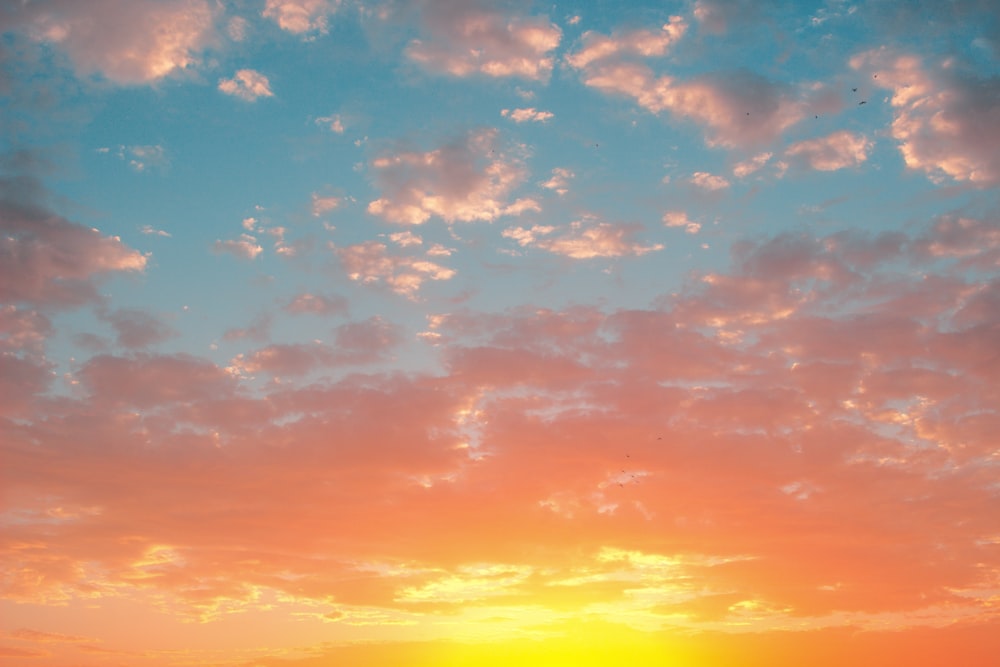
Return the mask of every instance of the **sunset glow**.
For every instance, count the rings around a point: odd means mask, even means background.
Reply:
[[[675,2],[408,0],[12,0],[0,10],[0,665],[57,667],[464,667],[997,666],[1000,647],[1000,18],[992,2],[682,0]]]

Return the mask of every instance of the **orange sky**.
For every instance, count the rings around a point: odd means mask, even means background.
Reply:
[[[408,0],[33,0],[3,3],[0,22],[0,664],[31,667],[229,667],[591,665],[682,667],[872,665],[985,667],[1000,664],[1000,20],[990,2],[677,0],[673,2]]]

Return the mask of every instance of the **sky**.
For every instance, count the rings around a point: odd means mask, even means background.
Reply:
[[[673,667],[993,664],[1000,647],[1000,15],[993,1],[681,0],[667,2],[398,0],[4,0],[0,18],[0,664],[55,667],[223,667],[609,665]]]

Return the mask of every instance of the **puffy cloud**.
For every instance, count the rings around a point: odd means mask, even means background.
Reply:
[[[785,156],[802,162],[813,169],[821,171],[831,171],[860,165],[865,161],[873,143],[862,135],[843,130],[820,138],[800,141],[789,146],[785,151]]]
[[[75,374],[95,399],[103,403],[141,407],[148,407],[177,403],[189,403],[231,395],[236,388],[234,380],[222,369],[208,361],[184,354],[170,355],[139,354],[135,356],[98,355],[87,361]]]
[[[213,250],[217,253],[228,253],[238,257],[251,260],[256,258],[263,250],[262,246],[258,244],[256,237],[248,234],[241,234],[239,239],[217,240],[213,245]]]
[[[319,369],[336,366],[367,364],[386,359],[389,352],[401,342],[399,327],[374,316],[366,321],[345,324],[335,328],[335,343],[331,345],[316,341],[304,344],[272,344],[250,353],[237,355],[230,363],[230,369],[242,375],[250,375],[263,372],[278,377],[289,377],[302,376]]]
[[[343,134],[345,130],[343,120],[339,114],[333,114],[333,115],[316,118],[314,122],[318,125],[325,126],[331,131],[337,134]]]
[[[556,167],[551,171],[551,178],[541,183],[541,186],[554,191],[561,196],[568,192],[568,182],[575,177],[575,173],[569,169]]]
[[[642,229],[639,225],[614,224],[605,222],[591,223],[576,221],[556,235],[557,228],[552,226],[514,227],[503,230],[503,237],[514,239],[521,247],[536,247],[552,253],[576,259],[586,259],[605,257],[638,256],[663,249],[663,244],[643,245],[634,241],[633,237]]]
[[[164,341],[178,334],[175,330],[159,318],[142,310],[131,308],[124,308],[101,314],[101,318],[110,324],[115,329],[118,344],[127,348],[144,348]]]
[[[771,141],[804,117],[806,103],[790,90],[755,73],[746,70],[706,74],[684,81],[668,75],[658,76],[647,65],[613,58],[590,63],[582,69],[584,84],[608,94],[622,95],[632,99],[641,107],[653,113],[667,112],[679,118],[693,121],[705,128],[708,145],[725,147],[748,146]]]
[[[687,233],[694,234],[698,233],[701,228],[701,224],[690,219],[684,211],[667,211],[662,218],[664,224],[668,227],[678,227],[683,228]]]
[[[708,191],[718,191],[730,187],[730,183],[723,177],[705,172],[695,172],[689,179],[690,183],[697,188]]]
[[[312,193],[312,204],[311,209],[313,216],[318,217],[338,208],[341,202],[340,198],[333,196],[324,196],[317,193]]]
[[[856,55],[849,62],[854,69],[873,74],[872,83],[891,92],[890,103],[894,111],[891,132],[908,167],[924,172],[933,180],[940,181],[945,178],[968,182],[981,187],[996,186],[1000,181],[1000,104],[998,98],[1000,83],[997,79],[977,79],[960,73],[953,62],[945,61],[935,67],[926,67],[918,56],[892,53],[885,48]]]
[[[273,20],[284,30],[297,34],[316,32],[324,34],[328,31],[328,16],[336,12],[340,4],[340,0],[267,0],[262,16]]]
[[[297,295],[284,304],[283,308],[287,313],[296,314],[333,315],[346,313],[348,308],[347,298],[337,295],[331,296],[319,295],[306,292]]]
[[[409,58],[428,70],[461,77],[477,74],[493,77],[515,77],[533,80],[544,80],[548,78],[553,67],[552,51],[560,44],[561,32],[558,27],[542,17],[507,16],[495,11],[481,7],[476,3],[443,0],[424,4],[423,17],[428,36],[411,42],[405,51]]]
[[[764,152],[758,154],[747,160],[737,163],[733,169],[733,175],[738,178],[744,178],[762,168],[771,158],[774,153],[768,152]]]
[[[567,63],[576,69],[583,69],[595,62],[623,55],[632,55],[646,57],[663,56],[684,36],[688,26],[682,17],[674,16],[657,31],[645,29],[628,31],[607,36],[592,32],[585,33],[582,39],[582,45],[580,49],[566,57]]]
[[[732,24],[743,23],[757,15],[760,9],[759,4],[746,0],[696,0],[693,11],[694,16],[701,27],[709,33],[718,34],[726,33]]]
[[[4,232],[0,244],[0,301],[56,305],[74,305],[97,299],[96,280],[113,272],[142,272],[148,260],[144,255],[127,247],[118,237],[102,235],[98,230],[81,226],[49,212],[33,204],[19,201],[39,186],[31,177],[0,177],[0,231]]]
[[[334,249],[349,278],[365,284],[385,284],[393,291],[413,299],[426,280],[449,280],[455,275],[455,271],[428,260],[412,256],[390,255],[385,244],[369,241],[361,244]]]
[[[269,97],[273,96],[268,78],[259,72],[251,69],[242,69],[237,71],[232,79],[220,79],[218,89],[227,94],[252,102],[261,97]]]
[[[216,11],[208,0],[100,0],[84,3],[44,0],[23,4],[14,11],[12,20],[26,26],[33,39],[53,44],[68,55],[77,72],[84,75],[98,74],[117,84],[142,84],[151,83],[176,72],[195,67],[200,63],[200,53],[216,41],[214,22]]]
[[[461,139],[427,152],[405,151],[385,154],[374,159],[371,165],[376,172],[376,180],[382,191],[382,197],[369,203],[367,211],[390,222],[406,224],[421,224],[436,215],[447,222],[487,221],[537,208],[537,204],[529,200],[508,201],[511,191],[525,180],[527,171],[521,159],[515,156],[509,157],[497,148],[498,137],[495,129],[470,133]]]
[[[528,122],[544,122],[554,117],[553,112],[543,111],[539,111],[533,108],[519,108],[514,110],[506,109],[501,110],[501,115],[510,119],[517,123]]]

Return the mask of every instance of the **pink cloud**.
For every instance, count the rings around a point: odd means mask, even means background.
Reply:
[[[713,192],[729,188],[730,183],[723,177],[705,172],[695,172],[689,179],[690,184],[705,191]]]
[[[703,29],[712,34],[723,34],[729,31],[731,25],[742,23],[756,16],[759,11],[759,7],[753,3],[742,0],[696,0],[693,12],[695,18]]]
[[[297,295],[284,304],[283,309],[290,314],[312,314],[325,316],[343,314],[347,312],[348,302],[345,297],[338,295],[328,296],[305,292]]]
[[[871,74],[873,84],[891,92],[890,103],[894,111],[891,132],[908,167],[925,173],[933,180],[949,179],[968,182],[981,187],[996,186],[1000,181],[1000,106],[997,100],[998,85],[995,79],[979,80],[965,77],[948,61],[932,67],[926,66],[918,56],[892,53],[884,48],[856,55],[849,62],[854,69]]]
[[[336,12],[340,4],[340,0],[267,0],[262,15],[275,21],[281,29],[297,34],[313,32],[321,34],[326,34],[328,30],[328,16]]]
[[[96,400],[114,404],[147,407],[178,402],[184,403],[229,395],[235,390],[235,384],[230,376],[221,369],[208,361],[183,354],[169,355],[138,354],[134,356],[124,357],[105,355],[95,356],[85,363],[76,374],[84,387],[88,389]]]
[[[255,101],[261,97],[269,97],[273,96],[268,78],[261,73],[251,69],[242,69],[237,71],[233,78],[219,80],[218,89],[224,93],[251,102]]]
[[[379,317],[338,327],[329,346],[267,347],[245,354],[263,373],[298,372],[292,382],[253,386],[207,359],[181,355],[98,355],[80,364],[75,392],[27,406],[17,419],[0,420],[0,466],[7,516],[0,544],[8,571],[3,596],[26,603],[101,603],[101,598],[150,600],[183,619],[209,621],[230,613],[264,610],[283,598],[338,623],[367,619],[457,623],[462,599],[493,605],[512,617],[531,600],[530,630],[539,631],[539,616],[585,612],[622,626],[681,626],[685,633],[759,625],[786,629],[837,628],[836,646],[872,636],[857,629],[922,627],[915,637],[941,637],[927,623],[954,629],[991,614],[995,576],[985,567],[996,547],[996,505],[997,359],[996,273],[962,272],[963,263],[991,250],[995,224],[966,215],[948,216],[910,233],[842,232],[823,236],[807,231],[737,243],[730,263],[645,307],[521,307],[492,313],[465,309],[435,317],[441,365],[430,372],[367,372],[308,381],[301,371],[342,351],[349,359],[381,361],[402,341],[401,325]],[[383,283],[408,267],[378,244],[346,250]],[[23,312],[6,311],[6,325],[29,352],[48,327]],[[537,241],[565,230],[527,230]]]
[[[248,234],[241,234],[239,239],[221,240],[217,240],[213,245],[214,252],[219,253],[228,253],[241,258],[251,260],[255,259],[264,250],[257,242],[256,237]]]
[[[334,249],[349,278],[364,284],[385,284],[394,292],[413,298],[426,280],[449,280],[455,275],[455,271],[428,260],[413,256],[390,255],[387,246],[379,242],[369,241],[360,244]]]
[[[501,110],[501,116],[512,119],[515,123],[532,122],[544,122],[549,120],[555,116],[552,112],[544,111],[540,111],[533,108],[505,109]]]
[[[539,184],[543,187],[554,191],[561,196],[565,195],[569,191],[568,188],[569,181],[575,177],[575,173],[571,169],[557,167],[552,170],[550,179]]]
[[[566,57],[567,63],[574,68],[583,69],[595,62],[623,55],[632,55],[644,57],[663,56],[684,36],[688,26],[682,17],[674,16],[658,30],[640,29],[618,33],[608,36],[593,32],[588,32],[583,35],[581,48]]]
[[[368,364],[386,359],[389,352],[402,341],[399,327],[377,317],[364,321],[345,324],[334,329],[335,338],[332,345],[317,341],[301,344],[272,344],[249,353],[237,355],[230,363],[230,369],[243,375],[251,375],[263,372],[278,377],[291,377],[302,376],[319,369],[337,366]]]
[[[97,299],[96,280],[113,272],[141,272],[146,268],[147,256],[129,248],[116,236],[104,236],[97,229],[87,228],[33,206],[25,206],[0,201],[0,229],[5,234],[0,243],[0,300],[10,303],[22,302],[58,305],[74,305]]]
[[[737,163],[733,169],[733,175],[737,178],[743,178],[760,170],[771,158],[774,153],[768,152],[764,152],[758,154],[747,160]]]
[[[811,168],[820,171],[831,171],[858,166],[866,160],[873,143],[862,135],[843,130],[820,138],[797,142],[785,149],[785,156],[802,162]]]
[[[177,72],[199,66],[201,52],[216,42],[214,23],[217,10],[206,0],[96,0],[85,4],[44,0],[27,4],[20,8],[14,18],[27,26],[34,39],[53,44],[68,55],[78,73],[100,75],[115,83],[129,85],[151,83]]]
[[[383,196],[368,203],[367,211],[390,222],[405,224],[420,224],[437,215],[447,222],[490,221],[506,215],[518,215],[526,210],[538,209],[532,200],[509,201],[510,193],[527,177],[527,171],[520,157],[506,155],[497,148],[498,137],[495,129],[470,133],[461,139],[427,152],[405,151],[385,154],[373,160],[371,166],[376,172],[376,179]]]
[[[691,220],[685,212],[681,211],[667,211],[662,218],[664,224],[668,227],[678,227],[683,228],[688,234],[695,234],[699,232],[701,228],[701,224]]]
[[[532,80],[547,80],[553,67],[553,58],[550,54],[559,44],[561,36],[559,28],[542,17],[507,16],[470,2],[437,1],[425,3],[422,16],[429,37],[412,41],[406,49],[406,55],[413,61],[431,71],[462,77],[478,74],[493,77],[514,77]]]
[[[514,239],[521,247],[536,247],[552,253],[576,259],[588,259],[602,257],[638,256],[663,249],[663,244],[643,245],[633,240],[634,236],[641,230],[641,226],[600,222],[596,223],[588,223],[577,221],[570,224],[568,229],[560,230],[552,226],[535,226],[531,228],[514,227],[503,230],[503,237]],[[559,230],[559,234],[551,235]]]
[[[655,114],[667,112],[678,118],[692,121],[704,127],[708,145],[727,147],[748,146],[770,142],[805,116],[806,102],[791,91],[750,71],[707,74],[685,81],[666,75],[657,77],[647,65],[611,58],[588,64],[582,70],[583,82],[588,86],[610,95],[621,95],[632,99],[641,107]]]
[[[175,330],[159,318],[143,310],[131,308],[123,308],[111,312],[99,313],[100,317],[110,324],[115,329],[118,344],[127,348],[142,348],[162,342],[177,335]]]

